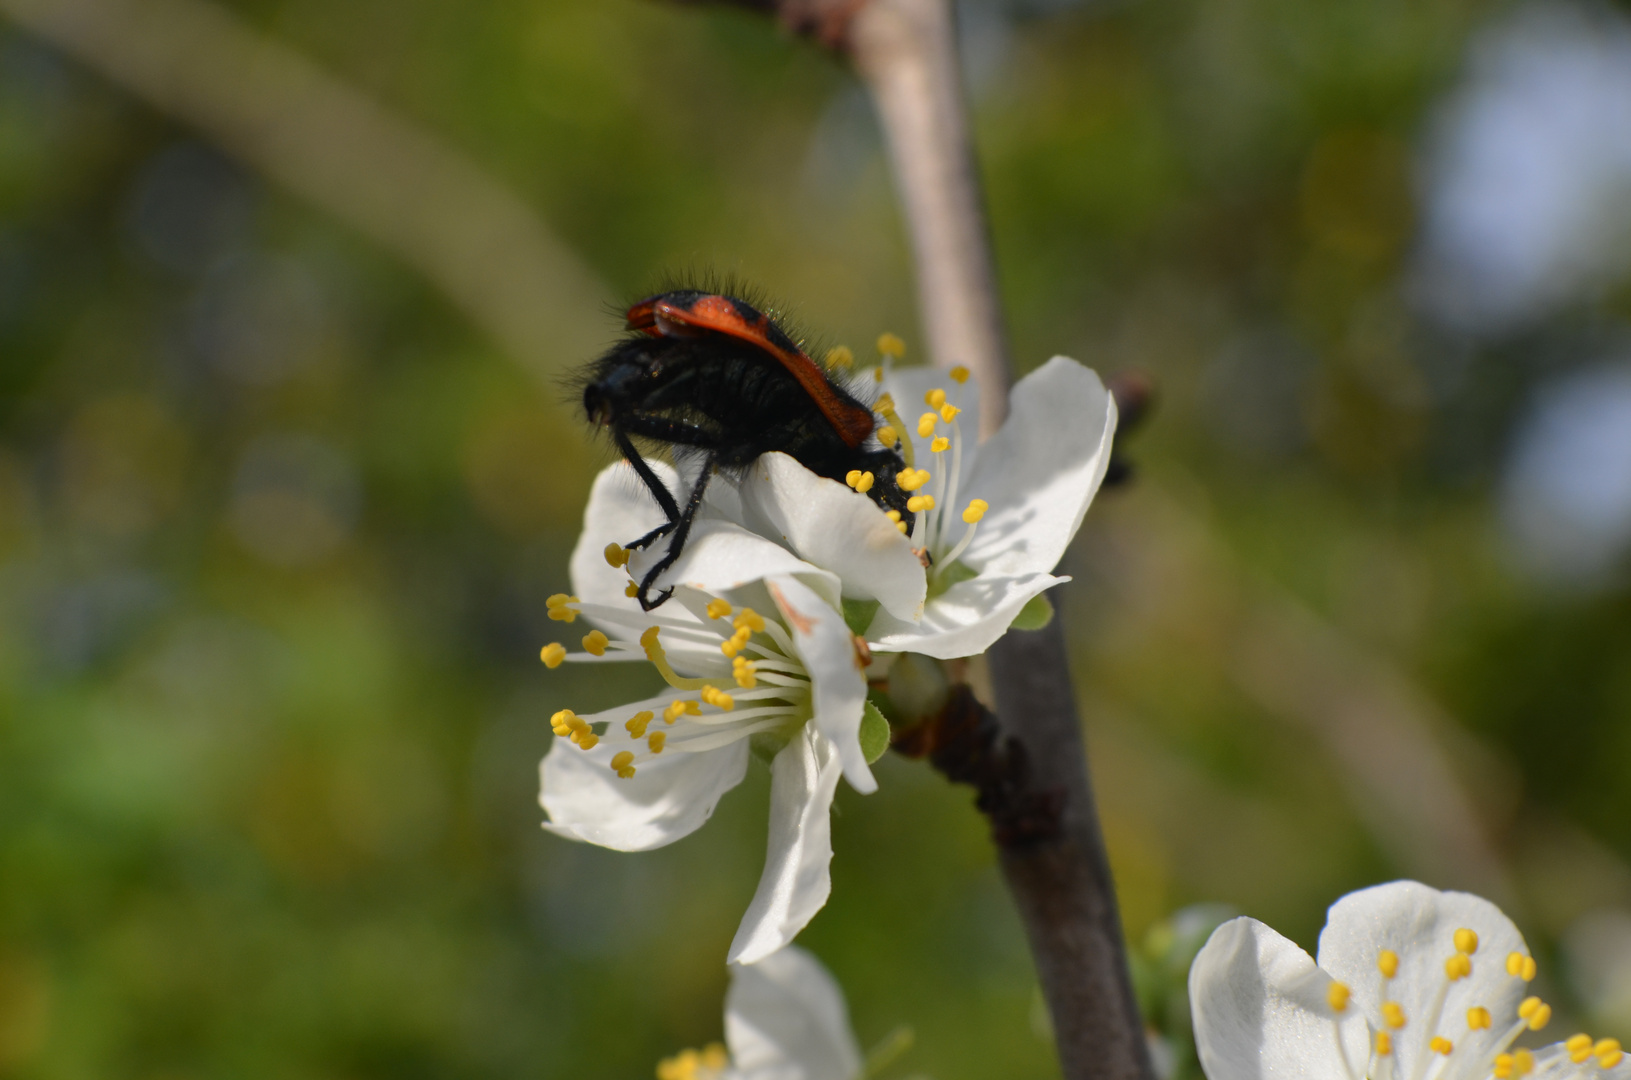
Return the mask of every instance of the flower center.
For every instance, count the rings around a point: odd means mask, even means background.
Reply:
[[[619,778],[633,779],[641,762],[670,750],[701,752],[762,733],[789,735],[811,717],[811,682],[784,627],[745,607],[738,611],[724,598],[713,597],[705,607],[706,624],[658,617],[606,605],[586,604],[574,596],[559,593],[545,601],[552,620],[570,623],[583,613],[638,634],[639,649],[671,688],[697,695],[672,699],[661,711],[641,710],[622,723],[620,733],[611,722],[592,724],[567,708],[551,716],[552,731],[584,751],[592,749],[604,738],[618,739],[628,747],[613,754],[608,765]],[[634,645],[596,630],[583,638],[584,653],[570,655],[562,644],[552,643],[541,649],[540,658],[551,670],[567,660],[634,659]],[[675,638],[676,646],[707,669],[714,649],[732,662],[730,679],[685,676],[676,670],[661,639],[665,630]],[[608,564],[626,566],[627,551],[613,544],[605,551]],[[672,738],[664,726],[651,730],[658,719],[668,728],[687,715],[695,722]]]
[[[723,1075],[729,1061],[726,1049],[721,1043],[710,1043],[701,1050],[688,1049],[672,1057],[662,1059],[656,1067],[656,1080],[719,1080]]]

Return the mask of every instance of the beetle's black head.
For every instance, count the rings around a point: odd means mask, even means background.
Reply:
[[[620,342],[595,362],[583,390],[583,407],[591,423],[598,426],[611,424],[646,401],[663,381],[665,344],[662,340],[642,337]]]

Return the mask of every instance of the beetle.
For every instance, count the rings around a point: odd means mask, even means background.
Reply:
[[[895,449],[877,443],[874,410],[835,374],[815,361],[773,317],[747,301],[713,290],[680,288],[645,297],[625,310],[626,337],[588,365],[582,376],[582,404],[591,424],[604,428],[666,515],[666,522],[626,546],[640,550],[668,535],[668,551],[639,581],[636,596],[645,611],[667,601],[673,587],[652,598],[651,589],[658,576],[679,558],[713,472],[742,471],[763,453],[783,451],[816,474],[842,482],[857,473],[873,475],[866,492],[885,511],[896,511],[909,532],[913,518],[907,507],[908,494],[894,482],[906,463]],[[675,452],[701,454],[702,470],[682,503],[655,474],[635,444],[636,439],[670,446]]]

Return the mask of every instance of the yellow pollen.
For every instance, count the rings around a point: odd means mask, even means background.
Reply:
[[[640,712],[626,721],[624,726],[633,738],[638,739],[644,737],[647,726],[654,718],[654,713],[648,710]]]
[[[947,423],[951,423],[962,410],[955,406],[948,404],[940,406],[939,412],[940,418]]]
[[[886,512],[886,516],[893,522],[900,523],[902,515],[899,510],[890,510]]]
[[[1446,1039],[1441,1036],[1435,1036],[1429,1043],[1430,1051],[1446,1056],[1451,1054],[1453,1050],[1453,1044],[1450,1040]]]
[[[615,569],[626,566],[632,552],[615,543],[609,543],[604,550],[604,556],[608,564]]]
[[[1475,1006],[1468,1009],[1467,1020],[1469,1030],[1489,1030],[1492,1024],[1492,1016],[1488,1009],[1480,1006]]]
[[[1385,948],[1378,955],[1378,968],[1384,978],[1391,979],[1396,976],[1399,964],[1399,958],[1396,952]]]
[[[898,433],[894,427],[890,425],[886,425],[878,429],[876,434],[879,441],[882,446],[890,449],[894,448],[899,441],[899,437]]]
[[[1507,958],[1506,969],[1509,975],[1520,978],[1526,981],[1531,981],[1535,976],[1537,968],[1534,959],[1517,952],[1511,952]]]
[[[933,434],[939,416],[933,412],[926,412],[921,415],[917,424],[916,430],[919,437],[928,437]]]
[[[577,597],[564,594],[554,594],[546,600],[546,606],[548,617],[552,620],[570,623],[574,621],[579,613],[569,606],[580,601]]]
[[[1622,1061],[1625,1055],[1618,1040],[1609,1038],[1600,1041],[1593,1047],[1593,1054],[1597,1057],[1599,1066],[1603,1069],[1612,1069]]]
[[[702,702],[715,706],[725,711],[729,711],[734,708],[734,699],[728,694],[711,685],[703,688],[699,694]]]
[[[552,643],[543,647],[540,651],[540,660],[550,669],[558,668],[564,661],[567,655],[565,647],[558,643]]]
[[[969,525],[979,522],[989,508],[989,504],[984,499],[972,499],[962,515],[962,520]]]
[[[925,403],[931,408],[937,410],[946,402],[946,393],[944,389],[936,388],[929,391],[925,394]]]
[[[931,452],[937,454],[943,452],[950,446],[949,438],[943,437],[937,437],[932,441],[930,446]]]
[[[647,740],[647,744],[652,754],[660,754],[664,747],[666,739],[666,733],[662,731],[657,731],[650,734]]]
[[[898,336],[892,333],[886,332],[879,336],[876,343],[877,351],[884,356],[898,359],[904,356],[906,349],[904,341]]]
[[[1565,1049],[1568,1053],[1571,1060],[1577,1064],[1583,1063],[1592,1056],[1594,1042],[1590,1035],[1583,1033],[1579,1033],[1569,1038],[1564,1044]]]
[[[1351,995],[1351,989],[1341,982],[1333,981],[1328,987],[1327,995],[1328,1003],[1334,1012],[1341,1013],[1347,1008]]]
[[[824,357],[825,365],[830,368],[848,369],[854,365],[854,353],[847,347],[841,345],[828,350]]]
[[[1458,953],[1446,959],[1445,966],[1446,976],[1453,982],[1469,976],[1471,972],[1471,962],[1469,957],[1462,953]]]
[[[1401,1005],[1396,1002],[1385,1002],[1381,1007],[1383,1018],[1388,1027],[1396,1030],[1405,1027],[1407,1021]]]
[[[875,477],[872,472],[868,471],[862,473],[854,487],[856,491],[863,494],[869,491],[874,485]]]
[[[632,778],[636,771],[632,763],[634,758],[633,752],[627,751],[621,751],[613,756],[610,762],[610,766],[617,776],[624,779]]]
[[[1454,936],[1454,945],[1458,952],[1469,956],[1477,951],[1479,942],[1478,935],[1472,929],[1462,928],[1456,930]]]
[[[710,600],[705,609],[710,619],[718,619],[730,615],[734,609],[728,601],[721,598],[715,598]]]
[[[596,630],[582,638],[582,644],[585,650],[595,656],[604,656],[610,641],[603,632]]]
[[[970,373],[967,367],[960,365],[952,367],[948,373],[951,379],[960,385],[966,383],[970,376]]]
[[[1376,1032],[1375,1044],[1375,1048],[1377,1055],[1385,1057],[1391,1054],[1392,1050],[1392,1036],[1387,1032]]]
[[[568,736],[572,730],[572,721],[576,719],[576,715],[572,710],[566,709],[553,714],[550,721],[553,733],[558,736]]]
[[[628,597],[633,598],[638,596],[639,587],[637,583],[631,581],[625,587],[624,593]]]

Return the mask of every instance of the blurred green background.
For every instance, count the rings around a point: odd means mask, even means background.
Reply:
[[[920,343],[901,225],[868,102],[841,65],[752,14],[632,0],[247,0],[229,5],[243,29],[309,60],[519,198],[563,244],[561,289],[594,303],[511,308],[546,325],[537,354],[519,358],[393,251],[390,231],[304,200],[130,87],[115,65],[0,17],[0,1076],[35,1078],[649,1077],[657,1058],[719,1037],[724,951],[762,864],[767,780],[759,768],[700,834],[661,852],[621,856],[544,835],[534,798],[551,711],[610,706],[650,673],[542,669],[537,660],[591,477],[610,458],[573,413],[561,379],[618,329],[608,309],[671,271],[710,266],[760,283],[824,338],[866,351],[881,330]],[[1021,369],[1064,351],[1105,372],[1136,367],[1157,380],[1160,409],[1130,444],[1137,482],[1100,498],[1066,564],[1065,613],[1128,934],[1137,942],[1184,904],[1225,901],[1312,946],[1327,904],[1346,890],[1404,875],[1497,898],[1530,937],[1565,1026],[1631,1038],[1631,344],[1623,243],[1631,176],[1631,35],[1620,9],[1429,0],[971,1],[958,9],[1002,283]],[[909,1024],[918,1045],[890,1071],[949,1080],[1056,1076],[1024,943],[969,796],[917,764],[886,758],[877,795],[837,799],[833,899],[803,937],[845,984],[863,1045]]]

